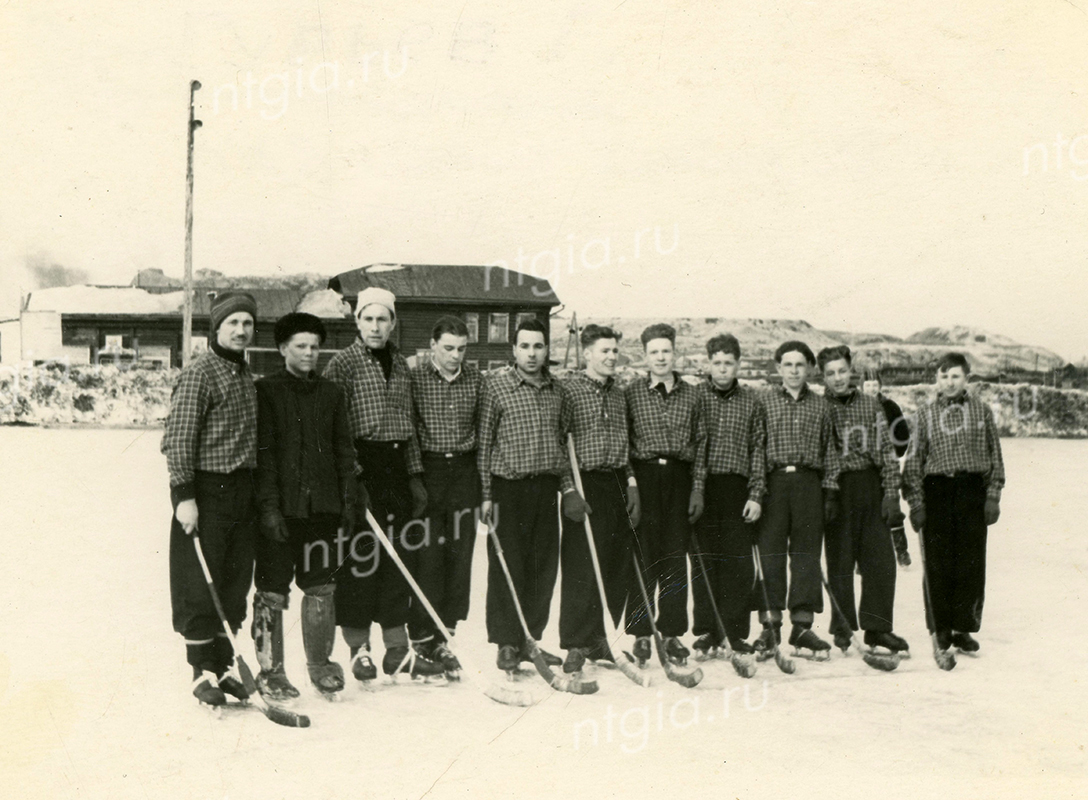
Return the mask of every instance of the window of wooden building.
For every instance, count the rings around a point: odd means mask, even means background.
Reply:
[[[509,313],[491,313],[488,334],[488,343],[509,343],[509,325],[510,317]]]
[[[468,343],[472,344],[479,342],[479,314],[474,312],[469,312],[464,314],[464,320],[469,332]]]

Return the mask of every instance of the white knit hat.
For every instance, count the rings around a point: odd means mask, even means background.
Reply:
[[[364,308],[371,304],[378,304],[388,309],[394,320],[396,315],[395,308],[396,297],[393,293],[385,289],[371,286],[359,293],[355,309],[355,314],[356,320]]]

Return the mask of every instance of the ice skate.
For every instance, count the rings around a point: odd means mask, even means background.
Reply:
[[[978,641],[973,638],[970,633],[964,632],[953,632],[951,635],[951,646],[955,646],[958,652],[968,656],[977,657],[980,649]]]
[[[204,671],[195,678],[192,684],[192,693],[202,707],[217,709],[226,704],[226,697],[219,684],[217,676],[213,673],[208,671]]]
[[[235,671],[232,669],[218,678],[218,685],[220,689],[225,695],[229,695],[235,698],[243,704],[248,702],[250,695],[249,691],[245,687]]]
[[[852,638],[850,634],[840,632],[834,634],[833,641],[834,641],[834,645],[840,649],[844,655],[847,654],[852,642]]]
[[[756,654],[756,648],[745,640],[740,638],[730,638],[729,641],[730,647],[735,654],[742,656],[750,656]]]
[[[459,661],[449,648],[445,642],[440,642],[433,647],[429,657],[430,659],[439,663],[445,672],[447,680],[452,681],[459,681],[461,678],[461,673],[462,667]]]
[[[652,655],[652,645],[650,637],[646,636],[638,636],[635,641],[632,653],[641,669],[646,667]]]
[[[831,645],[819,637],[808,626],[794,625],[788,643],[794,647],[793,655],[815,661],[829,661]]]
[[[587,658],[588,648],[571,647],[568,651],[567,657],[563,663],[563,672],[567,674],[573,674],[580,673],[583,669]]]
[[[407,672],[413,679],[421,677],[425,679],[433,676],[444,675],[444,670],[441,664],[436,663],[418,653],[414,648],[403,645],[396,645],[388,647],[383,657],[382,666],[383,672],[393,680],[402,672]]]
[[[282,702],[299,697],[299,690],[291,684],[285,673],[281,664],[278,669],[270,671],[262,670],[257,674],[256,679],[257,688],[261,695],[270,700]]]
[[[678,637],[672,636],[664,639],[664,647],[666,655],[669,661],[675,665],[680,666],[686,665],[690,652],[680,641]]]
[[[902,658],[910,658],[909,645],[905,640],[891,632],[882,632],[866,631],[864,637],[864,643],[875,652],[887,652]]]
[[[701,661],[715,657],[721,644],[717,637],[709,633],[698,636],[693,644],[693,648],[696,660]]]
[[[501,670],[507,673],[509,679],[513,681],[518,671],[520,661],[517,648],[510,645],[503,645],[498,648],[498,652],[496,660],[496,666]]]
[[[377,670],[368,647],[363,646],[351,648],[351,668],[353,676],[358,680],[365,683],[373,680],[377,678]]]
[[[765,625],[763,631],[754,644],[754,650],[757,652],[757,661],[764,661],[774,657],[775,647],[781,643],[781,625]]]

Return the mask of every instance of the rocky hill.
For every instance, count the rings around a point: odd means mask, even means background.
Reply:
[[[1066,360],[1049,350],[1019,343],[1009,338],[979,329],[960,326],[925,329],[903,339],[889,334],[820,330],[802,320],[705,318],[684,318],[668,320],[677,330],[677,350],[682,356],[681,368],[700,369],[705,362],[705,341],[717,333],[732,333],[740,341],[744,357],[755,361],[770,359],[779,344],[790,339],[804,340],[816,353],[823,347],[848,344],[854,353],[856,366],[863,368],[868,366],[923,367],[949,350],[964,351],[974,371],[982,375],[992,375],[1011,370],[1051,370],[1063,365]],[[643,363],[640,335],[643,329],[658,320],[639,318],[596,318],[579,321],[608,325],[622,332],[621,351],[623,363],[637,367]],[[562,361],[568,336],[569,317],[555,317],[552,321],[553,358]]]

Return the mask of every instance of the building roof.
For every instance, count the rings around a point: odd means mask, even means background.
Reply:
[[[26,311],[51,311],[67,315],[107,315],[111,316],[148,315],[181,316],[184,297],[183,291],[160,293],[150,292],[142,288],[94,286],[82,285],[35,290],[28,296],[25,307]],[[242,289],[251,294],[257,302],[258,319],[264,321],[275,320],[295,309],[302,299],[302,292],[295,289],[262,289]],[[194,290],[193,317],[209,317],[212,298],[214,291],[201,287]]]
[[[548,280],[499,267],[415,264],[375,264],[342,273],[329,280],[329,288],[338,291],[347,298],[355,298],[363,289],[373,286],[386,289],[404,300],[431,302],[475,304],[493,302],[497,303],[552,307],[560,303]]]

